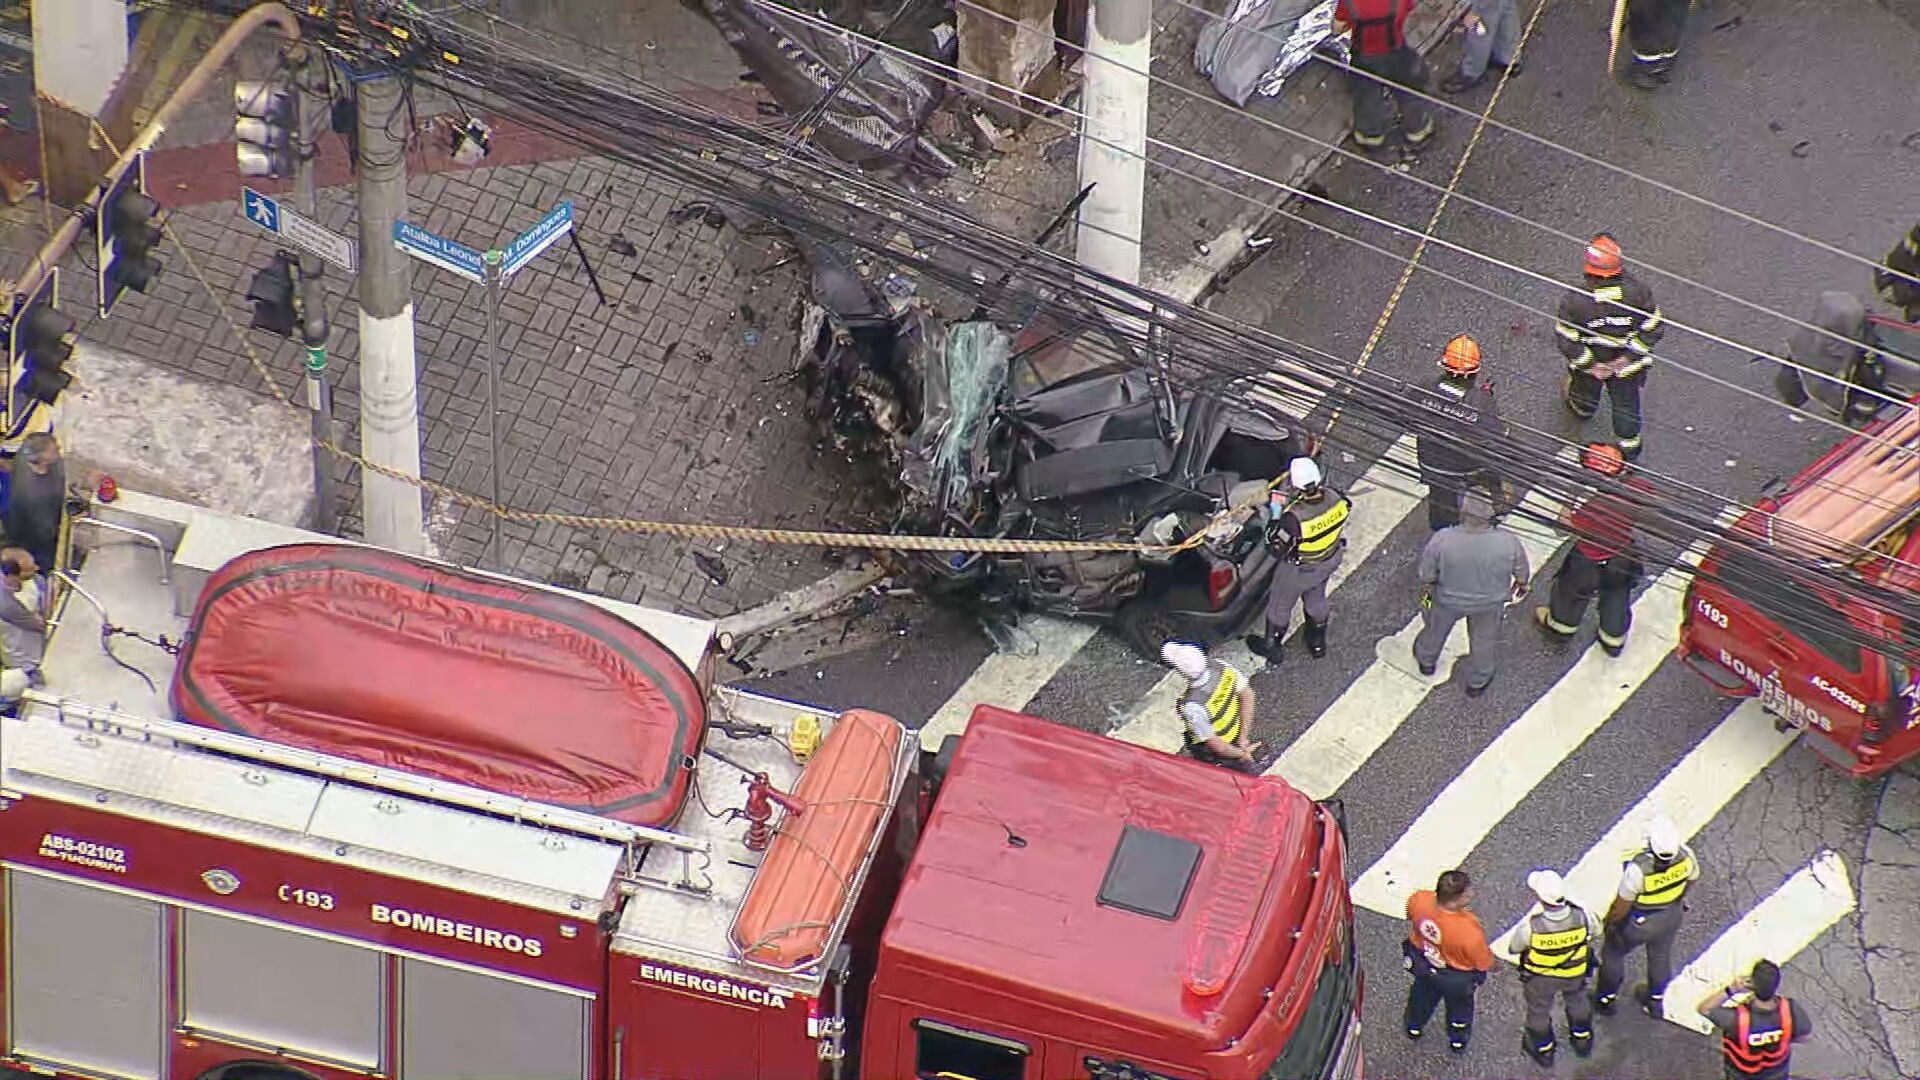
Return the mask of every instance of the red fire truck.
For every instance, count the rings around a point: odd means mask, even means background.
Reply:
[[[1805,732],[1811,746],[1838,766],[1862,778],[1882,773],[1920,752],[1920,669],[1909,659],[1920,653],[1920,626],[1857,603],[1815,582],[1783,575],[1737,548],[1717,547],[1701,562],[1705,573],[1690,586],[1678,652],[1692,668],[1729,696],[1759,696],[1764,707]],[[1920,595],[1920,399],[1842,442],[1738,520],[1732,528],[1786,552],[1847,569],[1866,583]],[[1860,646],[1861,634],[1886,642],[1880,649]]]
[[[85,561],[64,575],[44,677],[0,724],[0,948],[5,974],[0,1066],[63,1077],[187,1080],[597,1080],[842,1077],[998,1080],[1342,1080],[1360,1075],[1360,994],[1339,811],[1274,780],[1246,777],[988,706],[932,756],[892,718],[861,709],[835,713],[713,684],[713,624],[123,494],[76,523]]]

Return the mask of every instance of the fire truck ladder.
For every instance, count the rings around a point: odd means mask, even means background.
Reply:
[[[154,720],[29,689],[22,697],[21,715],[33,710],[52,713],[61,725],[75,729],[83,737],[120,739],[202,750],[376,790],[619,844],[625,848],[621,873],[623,887],[643,886],[699,895],[708,890],[697,881],[713,856],[711,842],[664,829],[630,824],[595,815],[311,751],[307,751],[176,721]],[[653,843],[681,853],[678,878],[652,878],[639,874],[639,865]]]
[[[1819,559],[1845,563],[1860,560],[1862,552],[1872,551],[1920,517],[1920,408],[1909,408],[1903,417],[1880,432],[1876,443],[1862,443],[1859,450],[1810,482],[1809,489],[1787,503],[1770,521],[1771,538]]]

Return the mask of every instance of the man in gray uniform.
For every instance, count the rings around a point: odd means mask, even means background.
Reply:
[[[1462,93],[1480,85],[1486,79],[1489,65],[1511,77],[1520,74],[1521,66],[1516,57],[1522,26],[1516,0],[1470,0],[1469,9],[1461,20],[1465,30],[1459,72],[1441,82],[1442,91],[1451,94]]]
[[[1508,950],[1518,959],[1526,1008],[1523,1049],[1541,1066],[1551,1067],[1557,1049],[1552,1013],[1556,998],[1564,999],[1570,1045],[1577,1056],[1586,1057],[1593,1053],[1592,1004],[1587,994],[1587,980],[1594,963],[1594,944],[1602,931],[1594,914],[1566,901],[1562,876],[1553,870],[1538,870],[1529,875],[1526,883],[1540,901],[1509,937]]]
[[[1496,672],[1505,607],[1516,596],[1525,592],[1532,573],[1522,544],[1512,533],[1492,526],[1493,500],[1483,487],[1468,489],[1461,501],[1461,524],[1433,534],[1418,560],[1418,575],[1427,588],[1422,599],[1423,628],[1415,640],[1412,653],[1423,675],[1436,674],[1439,655],[1455,623],[1464,618],[1468,623],[1469,651],[1462,661],[1465,693],[1478,697],[1490,684]]]

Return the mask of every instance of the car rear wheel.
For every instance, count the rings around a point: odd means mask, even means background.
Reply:
[[[1186,640],[1209,646],[1212,642],[1196,639],[1193,628],[1186,620],[1148,599],[1137,599],[1122,606],[1115,616],[1116,628],[1128,645],[1144,658],[1156,663],[1160,661],[1161,646],[1168,640]]]

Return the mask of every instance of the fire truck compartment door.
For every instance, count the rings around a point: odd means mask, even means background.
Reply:
[[[410,958],[401,959],[400,1080],[584,1080],[589,1064],[590,999],[567,992]]]
[[[371,1068],[379,1066],[384,1034],[382,954],[376,950],[269,925],[187,909],[182,914],[180,1009],[183,1025],[198,1032],[235,1038],[250,1044],[279,1047],[328,1062]]]
[[[161,1076],[166,1028],[163,1013],[163,909],[159,903],[59,878],[11,869],[7,875],[7,1043],[9,1052],[31,1061],[120,1076],[148,1078]]]

